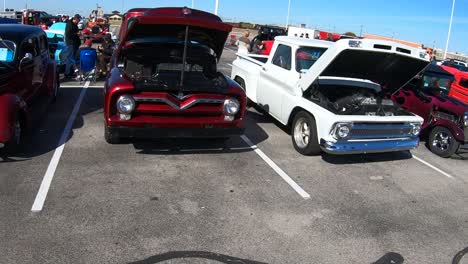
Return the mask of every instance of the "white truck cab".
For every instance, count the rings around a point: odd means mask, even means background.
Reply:
[[[420,50],[392,42],[364,39],[348,39],[335,42],[289,37],[276,37],[270,56],[239,54],[233,63],[232,78],[243,86],[250,101],[255,103],[284,125],[290,126],[293,145],[298,152],[305,155],[318,154],[322,151],[334,154],[370,153],[408,150],[417,147],[419,143],[418,136],[423,119],[404,110],[388,99],[390,94],[401,87],[427,66],[429,62],[428,55]]]

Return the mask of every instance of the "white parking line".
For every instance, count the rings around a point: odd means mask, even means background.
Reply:
[[[64,129],[57,147],[50,162],[39,189],[32,207],[31,211],[36,212],[42,211],[49,189],[62,154],[65,146],[65,143],[68,138],[70,132],[79,110],[87,89],[89,86],[89,81],[87,81],[83,87],[79,96],[75,104],[71,114]]]
[[[456,179],[453,176],[438,168],[429,163],[414,155],[413,154],[413,158],[425,165],[436,171],[440,173],[448,178],[452,179]]]
[[[247,136],[243,135],[241,137],[250,147],[252,149],[273,169],[276,173],[294,189],[302,198],[306,199],[310,199],[310,195],[304,190],[292,179],[278,166],[262,151],[255,145],[252,142]]]
[[[83,86],[79,85],[60,85],[60,88],[80,88]],[[104,88],[104,86],[94,85],[96,86],[89,86],[86,88]]]

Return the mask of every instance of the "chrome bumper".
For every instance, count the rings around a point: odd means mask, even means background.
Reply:
[[[320,140],[320,145],[322,150],[327,153],[340,155],[341,154],[355,154],[378,153],[386,152],[403,151],[413,149],[419,146],[419,138],[415,138],[395,139],[372,141],[352,141],[334,142],[326,141],[323,139]]]

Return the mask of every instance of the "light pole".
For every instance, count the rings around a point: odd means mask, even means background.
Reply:
[[[191,8],[194,9],[194,0],[192,0],[192,4]]]
[[[449,27],[447,40],[445,49],[444,58],[445,59],[446,59],[448,50],[449,43],[451,32],[452,25],[454,12],[455,4],[455,0],[453,0],[451,16],[450,18],[450,22]]]
[[[3,11],[6,11],[6,0],[4,0],[3,3]]]
[[[290,13],[291,0],[289,0],[288,3],[288,8],[286,22],[286,29],[287,29],[289,25]]]
[[[215,3],[215,15],[219,15],[218,14],[219,0],[216,0]]]

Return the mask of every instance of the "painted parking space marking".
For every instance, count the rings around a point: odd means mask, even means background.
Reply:
[[[79,85],[60,85],[60,88],[80,88],[83,86]],[[92,86],[90,85],[86,87],[89,88],[104,88],[104,86],[96,85]]]
[[[456,178],[440,169],[429,163],[418,157],[414,155],[413,154],[413,158],[425,165],[434,170],[440,173],[450,179],[454,179]]]
[[[277,165],[261,150],[255,145],[253,143],[247,136],[243,135],[241,137],[245,143],[249,145],[251,149],[255,151],[255,153],[261,157],[277,174],[296,191],[302,198],[306,199],[310,199],[310,195],[304,190]]]
[[[42,211],[47,195],[57,168],[67,140],[79,110],[84,97],[89,86],[89,81],[87,81],[83,87],[79,96],[70,115],[62,134],[57,147],[50,162],[46,172],[44,176],[37,194],[31,209],[32,212],[38,212]]]

